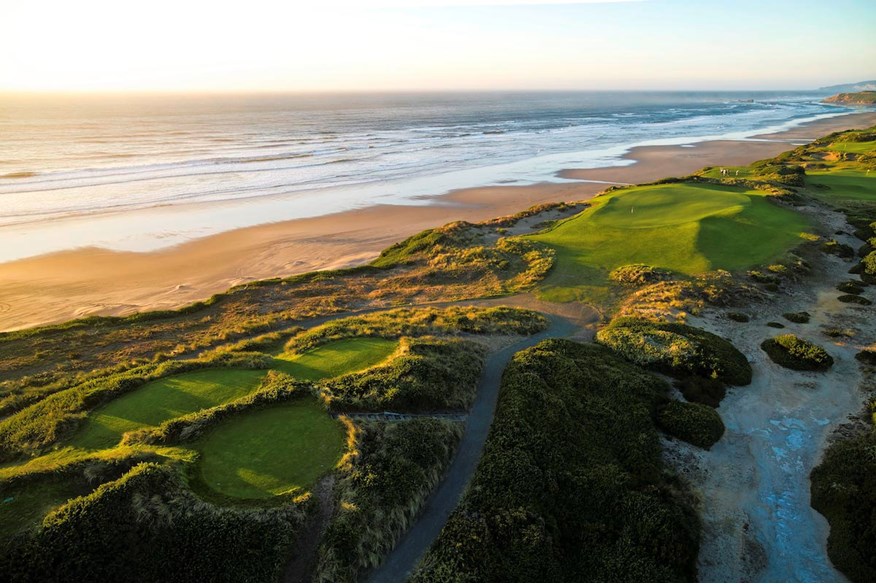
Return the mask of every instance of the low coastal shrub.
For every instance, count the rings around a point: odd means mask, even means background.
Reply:
[[[876,582],[876,556],[873,552],[876,548],[876,479],[876,431],[870,427],[858,435],[836,441],[828,447],[821,462],[811,473],[812,495],[812,506],[828,519],[830,530],[827,544],[828,554],[833,564],[853,582]]]
[[[784,313],[783,317],[789,321],[800,324],[804,324],[809,322],[811,315],[807,312],[804,311],[800,312],[794,312]]]
[[[368,571],[378,566],[419,514],[428,496],[442,478],[462,435],[463,424],[429,418],[420,418],[396,423],[375,422],[362,424],[357,443],[357,452],[340,471],[334,495],[337,508],[326,530],[319,548],[315,580],[322,582],[362,582]]]
[[[715,408],[719,406],[726,394],[726,388],[725,384],[717,379],[692,376],[684,378],[675,381],[674,385],[689,402],[701,403]]]
[[[456,339],[444,340],[424,338],[415,340],[403,339],[397,356],[387,363],[373,367],[365,371],[346,375],[325,381],[322,390],[324,399],[331,409],[338,412],[353,411],[415,411],[460,410],[468,408],[473,401],[486,352],[481,344]]]
[[[717,412],[711,407],[698,403],[687,403],[675,400],[668,404],[659,411],[658,420],[660,427],[671,435],[701,448],[708,450],[723,436],[725,429],[723,422]]]
[[[783,329],[787,327],[783,324],[779,322],[771,321],[766,323],[766,326],[773,328],[779,329]]]
[[[74,499],[47,516],[39,530],[31,536],[20,539],[0,553],[0,573],[14,581],[276,581],[293,552],[292,545],[311,505],[307,499],[272,508],[222,508],[202,501],[188,491],[180,474],[173,466],[146,463],[138,466],[118,480],[102,485],[89,495]]]
[[[833,358],[821,347],[797,336],[792,334],[785,334],[763,341],[761,347],[773,362],[787,368],[806,371],[825,371],[833,365]]]
[[[821,250],[826,253],[842,258],[846,258],[846,259],[855,257],[855,250],[850,246],[832,239],[821,243]]]
[[[609,277],[612,281],[626,285],[644,285],[666,280],[670,279],[673,275],[667,270],[642,264],[633,264],[616,268],[610,272]]]
[[[738,312],[728,312],[726,315],[728,319],[732,320],[736,322],[745,323],[750,321],[750,317],[746,314]]]
[[[680,377],[696,376],[713,378],[732,385],[746,385],[751,382],[752,370],[745,356],[726,340],[716,335],[691,326],[676,323],[658,322],[632,317],[617,318],[597,333],[595,340],[624,358],[640,366],[651,367],[665,373]]]
[[[414,581],[440,582],[561,581],[693,581],[699,541],[699,526],[689,492],[669,475],[662,460],[660,442],[653,414],[669,388],[661,379],[618,358],[602,347],[563,340],[548,340],[515,355],[504,374],[497,410],[481,460],[468,490],[413,576]]]
[[[848,294],[859,294],[863,292],[864,288],[861,282],[851,281],[847,281],[839,284],[836,287],[838,291]]]
[[[856,304],[864,306],[872,305],[872,301],[864,297],[858,295],[852,294],[847,294],[839,296],[837,299],[841,302]]]

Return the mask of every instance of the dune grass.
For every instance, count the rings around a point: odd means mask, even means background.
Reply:
[[[592,207],[546,232],[530,237],[557,249],[556,266],[542,285],[541,295],[550,301],[589,300],[607,282],[606,277],[612,269],[629,264],[644,264],[690,275],[717,269],[737,270],[774,260],[800,241],[799,234],[809,226],[803,215],[770,203],[763,193],[739,188],[706,184],[673,183],[628,188],[595,199]]]
[[[122,435],[126,432],[148,426],[155,426],[167,420],[224,403],[246,395],[257,388],[265,372],[254,370],[220,369],[210,369],[170,376],[151,382],[132,392],[119,397],[90,415],[79,432],[72,438],[71,445],[86,449],[100,449],[110,447],[118,443]]]
[[[192,446],[202,454],[197,465],[200,478],[207,487],[220,494],[240,499],[258,499],[269,498],[296,488],[307,488],[321,475],[335,466],[343,454],[345,442],[345,430],[340,422],[330,417],[315,398],[304,398],[288,403],[239,416],[219,426]]]
[[[354,371],[365,369],[381,362],[391,355],[398,347],[398,341],[380,338],[358,337],[329,342],[313,349],[299,354],[293,353],[285,353],[277,356],[274,362],[274,368],[304,381],[313,381],[333,377]]]

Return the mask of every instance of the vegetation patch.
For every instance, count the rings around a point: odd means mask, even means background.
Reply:
[[[852,294],[846,294],[840,296],[837,298],[840,302],[856,304],[864,306],[868,306],[872,305],[872,301],[864,297],[858,295]]]
[[[862,282],[850,281],[839,283],[836,287],[838,291],[848,294],[861,294],[864,290]]]
[[[724,425],[719,415],[713,408],[703,404],[682,402],[677,400],[671,402],[661,409],[658,416],[658,421],[661,428],[671,435],[701,448],[708,450],[723,436],[725,429]]]
[[[745,356],[726,340],[711,333],[684,324],[659,322],[636,318],[623,317],[614,319],[610,324],[596,333],[596,340],[627,360],[641,366],[648,367],[679,377],[697,376],[711,378],[733,385],[746,385],[751,382],[752,370]]]
[[[29,537],[18,539],[0,553],[0,573],[12,581],[276,581],[293,552],[291,548],[310,505],[306,497],[277,508],[218,507],[199,499],[188,490],[181,475],[173,466],[147,463],[138,466],[118,480],[104,484],[87,496],[74,499],[47,516],[38,531]]]
[[[735,322],[746,323],[750,321],[750,318],[748,314],[737,312],[728,312],[726,315],[728,319],[735,321]]]
[[[876,556],[872,553],[876,546],[876,530],[874,526],[876,515],[876,468],[876,432],[870,427],[859,435],[835,442],[829,446],[820,464],[812,471],[812,506],[827,518],[830,525],[828,541],[828,554],[833,564],[853,582],[876,582]]]
[[[700,529],[688,495],[666,472],[661,457],[659,435],[651,414],[669,389],[663,381],[595,346],[551,339],[515,355],[504,375],[496,414],[482,458],[468,490],[414,575],[416,581],[682,581],[694,579]]]
[[[804,324],[810,322],[811,315],[807,312],[804,311],[800,312],[794,312],[784,313],[783,316],[788,321],[800,324]]]
[[[316,581],[325,582],[362,582],[368,571],[378,566],[418,515],[428,496],[440,480],[462,435],[463,424],[428,418],[420,418],[396,423],[366,423],[361,425],[356,452],[342,467],[335,491],[336,509],[319,548]]]
[[[622,266],[611,271],[609,277],[612,281],[626,285],[644,285],[666,280],[671,279],[672,275],[669,271],[642,264],[636,264],[632,265]]]
[[[447,335],[463,333],[483,335],[528,335],[543,331],[547,326],[547,319],[540,313],[529,310],[504,307],[478,308],[453,306],[445,309],[429,308],[401,308],[388,311],[333,320],[326,324],[306,331],[292,338],[286,345],[285,351],[300,353],[325,343],[352,337],[374,337],[388,339],[397,339],[404,336],[412,337],[432,335]]]
[[[309,487],[321,476],[335,467],[342,457],[345,448],[346,436],[343,424],[329,416],[315,398],[302,397],[286,403],[237,415],[217,426],[189,446],[200,453],[197,463],[198,482],[212,491],[229,497],[243,499],[261,499],[298,493]]]
[[[787,327],[783,324],[779,322],[771,321],[766,323],[766,326],[773,328],[779,329],[783,329]]]
[[[688,401],[703,404],[715,408],[719,406],[726,394],[726,388],[725,384],[717,379],[692,376],[680,379],[675,381],[674,385]]]
[[[821,347],[797,336],[792,334],[783,334],[763,341],[761,348],[765,351],[772,361],[784,367],[796,370],[811,371],[823,371],[829,369],[833,364],[833,358]]]
[[[354,411],[431,411],[467,409],[473,401],[478,381],[484,362],[485,350],[481,344],[455,339],[444,340],[426,338],[413,340],[403,339],[396,357],[385,364],[364,371],[327,380],[324,384],[323,398],[332,410],[340,412]]]

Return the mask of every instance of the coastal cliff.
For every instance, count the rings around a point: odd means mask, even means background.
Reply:
[[[823,100],[826,103],[835,103],[845,105],[876,105],[876,91],[859,91],[861,92],[845,93],[839,93]]]

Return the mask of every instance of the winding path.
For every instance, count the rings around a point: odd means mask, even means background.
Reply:
[[[550,338],[571,336],[578,328],[571,322],[555,315],[548,315],[550,325],[545,331],[524,339],[491,355],[487,360],[479,382],[477,396],[468,416],[467,424],[456,454],[444,479],[428,498],[421,514],[380,566],[369,577],[368,582],[404,582],[419,560],[437,537],[460,500],[478,465],[495,412],[502,374],[515,353]]]

